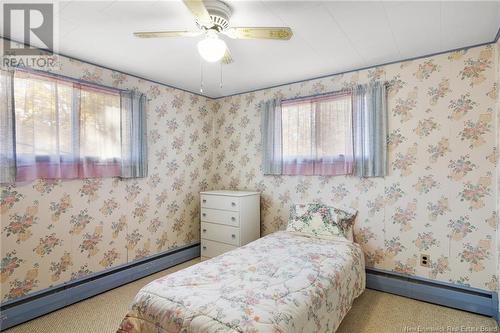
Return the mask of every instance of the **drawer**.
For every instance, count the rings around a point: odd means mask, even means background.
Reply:
[[[229,251],[238,248],[235,246],[208,240],[202,239],[201,242],[201,257],[212,258],[222,254]]]
[[[201,238],[233,245],[238,246],[240,245],[240,229],[233,227],[224,225],[202,222],[201,225]]]
[[[201,222],[208,222],[222,224],[237,227],[239,226],[239,213],[230,211],[220,210],[213,209],[201,208]]]
[[[209,208],[226,210],[233,211],[239,211],[240,202],[239,198],[227,196],[207,195],[201,195],[201,208]]]

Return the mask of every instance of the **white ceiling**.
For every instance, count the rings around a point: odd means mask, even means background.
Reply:
[[[381,1],[359,2],[320,1],[227,1],[233,10],[231,26],[290,26],[295,34],[290,41],[246,40],[233,40],[225,38],[235,60],[232,64],[223,66],[223,87],[219,88],[220,66],[212,64],[204,65],[204,95],[217,97],[350,70],[492,41],[500,27],[500,1],[463,1],[457,2],[443,1],[391,2]],[[200,92],[200,60],[195,45],[202,37],[190,38],[136,39],[131,32],[149,30],[195,30],[194,21],[181,1],[67,1],[59,3],[59,53],[195,92]],[[21,35],[12,38],[22,41]]]

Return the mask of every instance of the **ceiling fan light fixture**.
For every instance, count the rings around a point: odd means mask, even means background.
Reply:
[[[224,41],[218,37],[224,35],[232,39],[257,39],[288,40],[292,37],[293,33],[290,27],[231,27],[229,23],[232,12],[230,6],[220,0],[181,0],[189,11],[190,11],[195,20],[198,29],[195,31],[151,31],[135,32],[134,36],[141,38],[183,37],[195,37],[205,33],[205,38],[197,43],[198,52],[203,59],[208,62],[219,62],[224,65],[232,63],[233,59]]]
[[[198,51],[201,57],[208,62],[216,62],[222,59],[225,53],[227,48],[226,43],[215,34],[208,34],[203,40],[199,41],[197,45]]]

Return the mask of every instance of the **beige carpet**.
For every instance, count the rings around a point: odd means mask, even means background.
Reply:
[[[498,332],[495,321],[490,318],[400,297],[370,290],[366,290],[364,294],[356,300],[351,310],[337,332],[342,333],[380,333],[413,332],[433,332]],[[127,307],[139,289],[147,283],[155,279],[198,262],[198,260],[193,260],[188,262],[81,302],[5,331],[5,333],[113,333],[127,311]],[[459,330],[452,330],[448,327],[455,328]]]

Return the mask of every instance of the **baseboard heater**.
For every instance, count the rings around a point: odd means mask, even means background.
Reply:
[[[197,243],[169,251],[130,263],[125,264],[105,271],[93,274],[81,279],[72,281],[55,287],[40,291],[12,301],[0,304],[0,331],[4,330],[11,327],[72,304],[152,274],[190,260],[200,256],[200,245]]]
[[[381,291],[427,302],[493,317],[498,321],[499,317],[498,306],[498,294],[495,292],[451,284],[418,277],[412,277],[397,273],[374,269],[367,269],[367,288]]]

